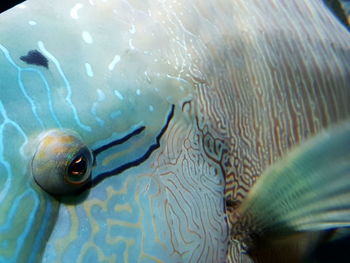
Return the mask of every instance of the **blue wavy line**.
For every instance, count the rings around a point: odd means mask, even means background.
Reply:
[[[8,50],[3,46],[0,43],[0,48],[11,65],[12,65],[19,71],[18,76],[18,81],[21,89],[24,94],[24,96],[30,101],[28,102],[32,105],[32,109],[34,105],[33,113],[36,117],[40,123],[42,127],[44,126],[40,118],[36,112],[36,108],[34,102],[26,92],[22,81],[21,82],[20,76],[21,72],[25,72],[25,71],[37,73],[42,81],[43,81],[45,87],[47,91],[48,97],[49,110],[54,120],[59,127],[62,127],[61,124],[53,110],[53,105],[51,95],[51,91],[49,85],[41,71],[38,70],[33,68],[22,68],[16,64],[12,58],[11,57]]]
[[[50,53],[46,49],[43,42],[39,40],[38,45],[40,49],[44,54],[47,57],[54,63],[66,86],[67,92],[66,100],[70,106],[73,112],[74,118],[78,125],[83,129],[87,131],[92,131],[91,127],[88,126],[82,123],[79,118],[77,111],[73,104],[71,99],[72,95],[72,89],[69,82],[64,73],[57,59]]]
[[[49,110],[54,120],[59,128],[62,128],[62,126],[59,120],[58,119],[57,115],[55,113],[53,108],[53,104],[51,96],[51,90],[49,85],[45,77],[41,71],[32,68],[28,68],[23,70],[26,71],[37,73],[42,81],[43,81],[45,88],[47,91],[47,96],[49,108]]]
[[[35,224],[36,217],[38,213],[40,202],[38,199],[37,194],[31,189],[29,189],[29,191],[27,191],[23,194],[22,195],[24,199],[26,195],[30,195],[30,191],[31,192],[33,198],[35,203],[32,208],[29,216],[27,219],[27,223],[24,230],[21,234],[17,239],[17,243],[15,256],[17,257],[20,256],[21,248],[25,245],[26,237],[30,234],[32,225]],[[16,262],[18,262],[17,259]],[[28,263],[30,262],[29,260]]]
[[[13,126],[23,137],[25,141],[23,144],[24,145],[28,142],[28,138],[24,132],[19,125],[8,118],[7,114],[3,105],[1,101],[0,102],[0,112],[4,120],[0,127],[1,127],[0,132],[0,161],[5,167],[7,171],[9,176],[7,180],[6,179],[5,187],[0,193],[0,202],[5,198],[9,190],[11,183],[11,179],[12,173],[10,164],[6,161],[5,161],[3,153],[4,149],[3,148],[3,132],[5,125],[9,124]],[[23,155],[23,150],[21,147],[20,151]]]
[[[32,108],[33,113],[42,128],[44,127],[44,125],[41,119],[39,118],[34,101],[27,93],[24,87],[24,85],[21,79],[22,68],[18,67],[12,59],[9,54],[9,52],[6,48],[1,45],[0,44],[0,48],[3,52],[6,58],[12,66],[13,66],[18,70],[17,79],[19,86],[24,96],[30,104]]]
[[[9,191],[11,184],[11,179],[12,173],[10,165],[7,161],[4,160],[3,132],[4,127],[6,124],[6,115],[4,115],[4,109],[2,104],[0,100],[0,111],[2,114],[5,120],[4,121],[1,125],[0,128],[0,161],[4,166],[7,172],[7,177],[4,188],[1,190],[0,195],[0,202],[4,201],[3,200],[7,195]]]
[[[44,220],[42,221],[42,225],[37,235],[36,236],[31,254],[29,258],[28,263],[35,262],[35,258],[39,252],[40,247],[41,249],[41,244],[42,242],[46,242],[46,240],[44,240],[45,236],[45,234],[49,226],[49,220],[46,219],[52,219],[50,215],[53,212],[52,203],[49,201],[46,202],[45,212],[43,216]]]

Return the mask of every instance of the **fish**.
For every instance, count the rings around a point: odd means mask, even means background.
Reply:
[[[287,188],[294,197],[299,185],[306,185],[303,193],[320,196],[315,201],[329,200],[331,209],[335,206],[325,188],[328,183],[336,183],[330,190],[343,205],[346,196],[341,196],[338,186],[344,183],[344,192],[349,193],[349,174],[337,169],[322,169],[338,162],[347,170],[350,111],[350,34],[320,0],[311,1],[291,0],[184,1],[156,0],[147,1],[129,0],[28,0],[0,15],[0,262],[257,262],[262,258],[270,262],[277,262],[279,248],[271,254],[260,252],[272,248],[276,233],[287,236],[306,232],[314,235],[315,244],[322,238],[316,233],[348,225],[346,213],[338,225],[333,221],[325,227],[313,217],[309,227],[302,227],[283,215],[300,212],[302,218],[313,211],[318,202],[307,205],[303,198],[292,198],[283,192]],[[307,154],[313,160],[310,170],[321,172],[310,178],[310,184],[304,184]],[[299,240],[293,240],[293,245],[304,248],[300,253],[303,258],[310,248]],[[262,203],[271,201],[274,206],[264,212]],[[323,166],[319,166],[312,156],[322,156]],[[300,167],[296,173],[286,174],[289,166],[293,170]],[[280,216],[269,219],[268,210]],[[336,207],[341,214],[345,206]]]

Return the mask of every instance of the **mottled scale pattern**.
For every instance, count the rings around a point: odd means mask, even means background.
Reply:
[[[198,115],[200,119],[200,126],[206,127],[214,138],[224,138],[230,156],[225,162],[226,188],[227,198],[241,199],[266,166],[275,161],[287,150],[321,129],[348,117],[350,109],[349,68],[348,32],[339,26],[331,15],[322,11],[323,6],[297,1],[271,1],[269,6],[263,1],[253,5],[250,0],[243,3],[233,2],[230,15],[232,23],[227,23],[231,30],[229,34],[224,27],[221,36],[214,36],[204,47],[208,52],[193,51],[198,57],[197,67],[202,70],[196,85],[198,93]],[[244,17],[248,20],[246,24],[240,23]],[[271,10],[269,17],[261,16]],[[216,16],[211,15],[212,20],[217,21]],[[274,29],[273,24],[279,27]],[[335,33],[330,37],[331,32]],[[226,16],[226,21],[230,21]]]
[[[208,160],[205,151],[205,142],[203,137],[197,130],[196,122],[192,121],[185,131],[182,125],[175,125],[166,138],[167,143],[163,152],[160,153],[155,165],[162,168],[157,170],[157,175],[161,184],[159,191],[168,198],[163,203],[166,212],[167,222],[171,236],[171,240],[173,245],[174,253],[185,254],[183,258],[184,262],[199,262],[205,259],[207,262],[224,262],[226,257],[226,245],[228,238],[227,227],[220,216],[223,212],[223,206],[214,204],[212,196],[216,196],[217,199],[222,199],[224,182],[220,167],[215,159]],[[194,207],[189,200],[198,200],[198,207]],[[184,110],[192,111],[191,106],[187,105]],[[210,216],[211,212],[217,215],[214,217]],[[164,156],[170,156],[166,159],[162,158]],[[175,147],[175,145],[181,145],[181,147]],[[213,233],[220,233],[218,236]],[[190,235],[186,234],[188,231]]]
[[[243,200],[250,188],[266,167],[280,158],[286,151],[329,125],[349,118],[350,110],[350,65],[349,34],[324,7],[320,1],[217,1],[205,4],[190,2],[193,9],[189,8],[185,11],[195,10],[192,16],[188,15],[181,23],[186,29],[191,56],[194,62],[190,69],[196,92],[197,99],[194,104],[198,127],[204,138],[208,137],[220,142],[222,155],[216,159],[225,176],[225,198],[233,208]],[[217,152],[215,144],[204,144],[207,157]],[[232,262],[240,262],[239,253],[230,253]],[[196,25],[187,17],[193,17],[196,15]]]
[[[217,1],[211,8],[207,6],[200,11],[203,16],[201,28],[207,27],[208,21],[213,28],[210,37],[204,34],[195,46],[203,49],[193,49],[193,56],[197,70],[194,79],[198,97],[196,110],[199,121],[199,130],[204,129],[206,134],[224,141],[224,153],[219,162],[225,176],[225,198],[229,206],[227,211],[232,211],[244,198],[251,187],[267,166],[279,159],[291,148],[328,126],[348,118],[350,114],[350,63],[349,34],[318,1],[230,1]],[[240,253],[229,253],[232,257],[229,261],[240,262]],[[221,5],[227,8],[218,15],[214,10]],[[229,214],[231,223],[235,222],[234,213]],[[215,148],[209,146],[207,152],[215,152]],[[217,26],[220,19],[226,22]],[[233,242],[232,246],[238,245]]]

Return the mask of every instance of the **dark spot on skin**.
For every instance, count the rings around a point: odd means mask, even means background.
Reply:
[[[28,64],[42,66],[48,69],[48,59],[37,50],[31,50],[25,56],[21,56],[20,59]]]
[[[240,204],[241,203],[237,200],[231,199],[232,198],[228,198],[225,200],[226,208],[226,209],[233,210],[237,209]]]

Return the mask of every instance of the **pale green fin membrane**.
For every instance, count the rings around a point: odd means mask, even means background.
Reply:
[[[242,205],[240,212],[244,219],[248,219],[248,223],[257,234],[276,233],[290,233],[300,231],[315,231],[348,226],[350,225],[350,121],[325,131],[294,149],[282,160],[265,172],[252,189],[246,200]]]

